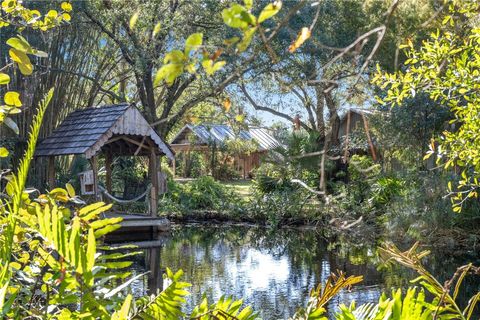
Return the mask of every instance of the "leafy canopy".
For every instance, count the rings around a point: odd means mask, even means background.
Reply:
[[[480,7],[479,2],[473,1],[454,0],[448,2],[448,12],[442,19],[442,28],[432,33],[428,39],[417,49],[410,40],[404,47],[408,58],[405,62],[403,70],[395,73],[383,73],[380,69],[372,80],[388,93],[379,101],[383,103],[394,105],[400,105],[407,99],[421,93],[428,95],[431,100],[449,107],[454,117],[450,122],[450,128],[444,131],[439,139],[431,142],[430,149],[425,158],[437,153],[437,162],[447,169],[460,168],[461,172],[459,181],[455,186],[451,183],[447,184],[455,212],[460,212],[465,201],[470,198],[477,197],[480,186],[480,99],[478,78],[480,74],[480,30],[477,18]]]

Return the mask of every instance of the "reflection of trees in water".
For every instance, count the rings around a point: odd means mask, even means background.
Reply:
[[[289,229],[271,230],[262,227],[244,226],[196,226],[183,226],[173,230],[170,238],[162,249],[162,263],[173,269],[183,269],[186,274],[186,280],[193,283],[191,304],[199,302],[201,292],[206,291],[208,296],[218,298],[219,292],[245,298],[247,303],[252,303],[260,310],[265,310],[268,317],[292,314],[298,306],[304,304],[310,290],[319,282],[324,281],[331,271],[342,269],[351,274],[358,270],[365,271],[365,266],[358,267],[333,254],[327,250],[328,246],[318,233],[312,230]],[[270,279],[266,288],[256,286],[253,282],[263,280],[252,278],[250,272],[242,269],[242,262],[248,268],[255,270],[257,261],[251,257],[252,252],[259,252],[279,263],[286,261],[288,268],[285,279]],[[258,270],[258,277],[263,277],[266,270]]]
[[[185,280],[194,284],[191,289],[192,295],[189,299],[189,308],[201,301],[201,293],[205,292],[210,299],[219,298],[220,294],[233,295],[238,298],[242,297],[257,310],[264,310],[262,317],[266,319],[277,319],[294,313],[297,306],[305,304],[310,290],[320,282],[324,282],[331,271],[342,270],[348,274],[363,275],[365,280],[351,292],[342,292],[330,304],[329,312],[333,314],[338,303],[348,303],[354,299],[360,304],[377,300],[381,290],[410,285],[409,281],[416,277],[415,273],[402,267],[380,268],[381,272],[376,269],[380,265],[376,253],[376,241],[359,241],[349,242],[349,238],[339,238],[336,242],[326,243],[322,237],[313,230],[283,229],[272,231],[262,227],[246,226],[214,226],[194,225],[177,227],[172,231],[163,247],[146,250],[145,262],[136,261],[136,268],[140,267],[139,272],[150,270],[150,275],[144,279],[145,289],[148,282],[150,288],[161,283],[161,274],[166,266],[174,270],[183,269],[185,273]],[[465,259],[458,259],[434,252],[425,262],[426,267],[443,282],[452,275],[456,267],[464,263]],[[288,269],[285,273],[286,278],[268,278],[267,287],[258,286],[258,282],[263,280],[265,270],[259,270],[259,261],[252,252],[267,257],[276,263],[286,262]],[[460,299],[467,300],[479,286],[479,277],[467,279],[465,288],[460,293]],[[464,257],[468,260],[472,261],[472,257]],[[252,270],[259,274],[252,275]]]

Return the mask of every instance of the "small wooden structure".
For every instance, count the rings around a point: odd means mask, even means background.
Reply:
[[[232,165],[236,172],[245,179],[253,169],[257,168],[261,163],[262,156],[266,154],[268,150],[271,150],[281,146],[281,145],[271,134],[266,128],[253,127],[235,133],[231,127],[226,125],[212,124],[206,124],[196,125],[188,124],[179,131],[170,144],[172,148],[177,154],[183,152],[188,154],[193,151],[195,151],[203,153],[208,164],[208,154],[215,146],[219,147],[228,139],[239,138],[245,140],[252,140],[256,143],[257,147],[255,151],[248,154],[234,156],[232,160]],[[173,162],[173,170],[175,175],[175,162]]]
[[[148,123],[135,106],[124,103],[123,104],[111,105],[94,108],[89,108],[73,112],[45,139],[37,147],[35,157],[48,157],[48,183],[50,188],[55,187],[55,175],[54,160],[56,156],[69,155],[84,155],[91,163],[91,172],[84,172],[81,178],[83,182],[81,190],[83,194],[92,194],[98,199],[100,195],[98,180],[98,154],[103,154],[105,158],[106,180],[106,191],[111,193],[112,184],[111,169],[114,156],[149,156],[149,171],[151,180],[150,215],[155,218],[157,214],[157,198],[159,190],[159,157],[166,155],[169,159],[174,159],[174,152],[159,136]]]
[[[81,187],[81,194],[84,195],[94,195],[95,193],[95,185],[94,174],[93,170],[89,170],[79,174],[80,183]]]
[[[350,108],[347,112],[340,117],[340,125],[338,134],[338,138],[341,142],[343,140],[345,152],[344,158],[346,159],[348,157],[347,153],[350,151],[359,152],[367,152],[369,149],[373,159],[376,161],[376,153],[375,149],[374,144],[371,137],[368,122],[368,117],[374,113],[370,110]],[[351,148],[349,144],[351,134],[359,131],[363,131],[366,136],[365,146],[358,150],[350,150]]]

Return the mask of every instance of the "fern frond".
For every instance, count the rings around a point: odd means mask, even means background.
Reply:
[[[44,115],[53,95],[54,90],[51,88],[39,104],[37,113],[34,117],[30,130],[27,147],[24,155],[20,162],[16,175],[14,175],[12,180],[14,191],[11,204],[13,211],[11,213],[15,214],[21,206],[21,202],[27,179],[31,161],[34,154],[40,130]]]
[[[185,296],[190,293],[184,289],[192,285],[188,283],[179,281],[184,272],[180,270],[174,274],[171,270],[167,268],[166,275],[171,282],[164,290],[157,295],[141,298],[135,301],[135,309],[131,318],[150,319],[178,319],[185,315],[184,314],[181,309],[183,304],[185,303]]]

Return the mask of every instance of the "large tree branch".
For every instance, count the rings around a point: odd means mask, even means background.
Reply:
[[[304,106],[307,111],[310,124],[311,127],[314,128],[316,127],[315,119],[313,113],[313,111],[311,107],[311,101],[308,95],[301,86],[299,86],[299,90],[305,95],[302,96],[299,91],[292,87],[291,90],[294,95],[299,99]]]
[[[295,123],[295,119],[287,114],[278,111],[272,108],[258,105],[248,92],[244,84],[242,83],[239,85],[241,90],[247,99],[253,107],[255,110],[264,111],[268,112],[272,114],[287,120],[292,123]],[[313,130],[308,125],[301,121],[300,120],[300,124],[305,130],[309,131]]]
[[[242,77],[242,75],[252,68],[252,64],[262,51],[262,47],[269,44],[278,33],[282,27],[286,25],[291,17],[297,13],[299,9],[303,7],[308,2],[305,0],[301,0],[294,7],[293,6],[279,24],[276,27],[261,44],[255,48],[253,53],[246,59],[222,81],[210,90],[206,91],[191,99],[182,105],[177,113],[169,116],[170,110],[159,119],[151,124],[152,125],[164,124],[162,131],[167,131],[175,125],[175,124],[188,110],[209,97],[215,96],[224,91],[226,87]],[[294,119],[287,115],[283,115],[289,117],[291,122]],[[304,124],[306,129],[311,130],[308,126]]]
[[[303,0],[298,2],[295,6],[290,9],[286,15],[282,20],[274,29],[266,39],[267,43],[271,41],[282,28],[289,22],[290,18],[294,16],[307,2],[306,0]]]
[[[83,12],[98,28],[116,43],[122,52],[123,55],[125,59],[131,66],[135,66],[135,62],[129,50],[125,44],[111,31],[101,22],[90,13],[88,9],[86,8]]]

